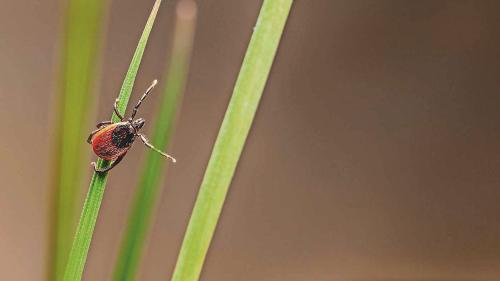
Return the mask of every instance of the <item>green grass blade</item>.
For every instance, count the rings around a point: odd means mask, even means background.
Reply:
[[[65,14],[62,53],[62,61],[58,92],[57,125],[55,133],[55,155],[54,159],[52,181],[54,188],[53,208],[51,216],[52,224],[48,267],[48,280],[57,281],[62,279],[76,224],[76,212],[82,188],[83,162],[82,164],[84,152],[87,148],[82,140],[86,134],[81,129],[81,124],[86,124],[88,120],[89,110],[94,96],[92,92],[97,74],[97,69],[101,37],[100,35],[106,1],[96,0],[72,0],[67,3]]]
[[[89,188],[78,225],[76,233],[67,263],[63,281],[79,281],[81,278],[97,217],[103,196],[107,177],[107,173],[103,174],[94,173]],[[153,8],[140,39],[127,73],[120,91],[118,106],[120,113],[124,114],[130,97],[135,79],[147,42],[150,33],[158,10],[162,0],[156,0]],[[98,160],[98,167],[103,168],[109,164],[107,161]],[[112,120],[116,122],[119,118],[113,113]]]
[[[161,190],[160,183],[165,169],[166,159],[154,151],[148,151],[142,171],[134,201],[129,217],[124,237],[114,271],[113,280],[118,281],[128,281],[135,280],[147,232],[149,228],[153,211],[156,204],[156,199]],[[190,0],[179,1],[177,8],[175,30],[172,50],[170,56],[171,60],[166,77],[166,86],[163,92],[163,97],[159,108],[158,115],[155,119],[151,139],[153,144],[159,148],[166,149],[171,139],[176,114],[180,105],[187,75],[195,26],[196,12],[196,4]]]
[[[194,281],[198,280],[209,245],[214,233],[221,210],[231,181],[249,131],[271,67],[293,0],[265,0],[262,7],[229,104],[208,164],[189,223],[172,278],[173,281]]]

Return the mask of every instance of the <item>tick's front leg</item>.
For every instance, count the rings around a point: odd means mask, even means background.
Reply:
[[[124,116],[120,114],[120,113],[118,109],[118,102],[119,100],[118,97],[115,101],[113,108],[115,113],[118,117],[121,120],[119,121],[123,121],[124,120]]]

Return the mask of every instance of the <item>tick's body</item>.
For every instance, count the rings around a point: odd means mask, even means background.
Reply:
[[[91,138],[91,142],[94,153],[102,159],[111,161],[116,159],[126,153],[131,146],[135,139],[135,135],[134,131],[131,127],[128,122],[121,122],[109,125],[104,127],[100,130]]]
[[[171,159],[175,163],[175,159],[152,146],[147,140],[145,136],[139,133],[145,122],[142,118],[133,120],[138,109],[144,99],[151,91],[156,84],[156,79],[142,97],[134,108],[131,116],[126,122],[117,109],[117,101],[115,102],[114,109],[115,114],[120,118],[121,122],[115,123],[111,121],[105,121],[98,124],[97,129],[90,134],[87,140],[88,143],[92,145],[93,150],[98,157],[104,160],[113,161],[109,167],[101,169],[97,169],[94,162],[92,162],[95,172],[107,172],[119,163],[123,158],[137,137],[148,147]]]

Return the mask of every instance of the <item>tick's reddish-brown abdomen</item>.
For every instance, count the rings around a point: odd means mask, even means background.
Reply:
[[[129,148],[129,146],[120,148],[113,144],[112,136],[114,129],[121,123],[117,123],[109,125],[103,128],[99,131],[93,136],[91,141],[93,149],[96,155],[102,159],[111,161],[114,160],[125,153]]]

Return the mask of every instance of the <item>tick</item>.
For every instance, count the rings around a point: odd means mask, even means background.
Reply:
[[[138,138],[149,148],[168,158],[173,162],[176,163],[176,159],[151,145],[145,136],[139,132],[144,125],[145,121],[143,118],[134,119],[140,106],[143,101],[151,92],[157,83],[157,80],[154,80],[151,85],[141,97],[134,108],[130,117],[127,121],[120,113],[117,108],[118,99],[117,98],[114,104],[114,113],[120,118],[120,122],[114,123],[111,121],[104,121],[97,124],[97,129],[91,132],[87,140],[88,143],[92,145],[93,150],[98,157],[104,160],[113,161],[109,167],[98,169],[95,162],[91,163],[95,171],[99,173],[107,172],[116,166],[124,157],[136,139]]]

